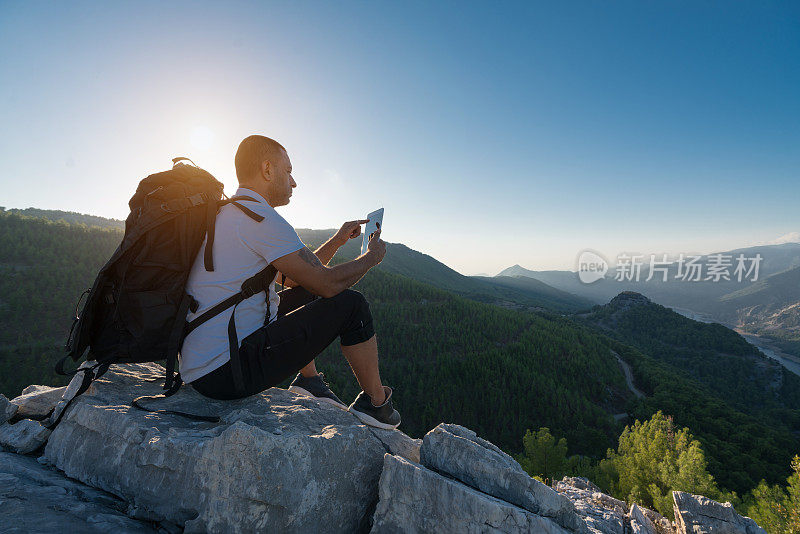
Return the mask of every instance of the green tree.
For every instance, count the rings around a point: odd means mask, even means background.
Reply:
[[[787,479],[788,485],[785,490],[777,485],[770,486],[764,480],[753,490],[749,506],[747,508],[747,515],[753,519],[770,534],[800,534],[800,456],[795,455],[791,464],[793,472]]]
[[[549,428],[543,427],[536,431],[527,430],[523,439],[524,452],[518,457],[518,461],[525,471],[532,476],[551,480],[563,477],[566,473],[567,467],[567,442],[565,438],[557,439],[551,435]]]
[[[716,498],[720,493],[712,476],[707,472],[704,454],[699,442],[695,440],[687,428],[677,430],[671,418],[658,411],[649,421],[641,422],[637,420],[633,426],[626,427],[619,439],[618,451],[609,455],[619,476],[616,490],[619,497],[652,508],[669,517],[673,517],[673,506],[671,494],[673,490],[685,491]]]

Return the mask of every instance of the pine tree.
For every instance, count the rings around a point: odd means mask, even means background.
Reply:
[[[626,427],[620,438],[617,452],[609,455],[618,474],[617,493],[621,498],[652,508],[669,517],[673,517],[673,506],[671,492],[675,490],[705,495],[714,498],[720,494],[713,477],[706,471],[706,461],[700,443],[694,439],[687,428],[677,430],[671,418],[658,411],[649,421],[641,422],[637,420],[633,426]]]
[[[787,479],[788,485],[785,490],[778,485],[769,485],[763,480],[752,492],[749,505],[746,513],[770,534],[800,534],[800,456],[795,455],[791,464],[793,472]]]
[[[549,428],[543,427],[536,431],[527,430],[523,439],[524,452],[519,456],[518,461],[525,471],[532,476],[548,480],[553,480],[563,477],[566,472],[567,464],[567,442],[565,438],[557,439],[551,435]]]

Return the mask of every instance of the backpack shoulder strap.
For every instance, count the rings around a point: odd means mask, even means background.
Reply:
[[[235,316],[236,306],[244,300],[256,294],[267,290],[270,284],[277,274],[277,269],[271,264],[243,283],[239,292],[222,301],[188,323],[184,330],[184,337],[200,325],[233,306],[233,312],[228,323],[229,353],[231,366],[235,387],[238,392],[244,392],[244,382],[239,353],[239,343],[235,325]],[[269,301],[267,297],[267,316],[269,316]]]
[[[204,253],[204,263],[206,271],[210,272],[214,270],[213,263],[213,245],[215,237],[215,222],[218,209],[225,204],[232,204],[242,211],[249,217],[257,222],[262,222],[265,218],[236,201],[243,200],[256,201],[255,199],[245,196],[235,196],[228,199],[215,202],[209,202],[207,206],[206,225],[206,243]]]
[[[259,202],[259,201],[251,197],[243,195],[238,196],[234,196],[222,202],[227,204],[228,203],[233,204],[251,218],[257,222],[262,222],[264,219],[264,217],[256,213],[238,202],[242,200],[246,201]]]
[[[244,281],[239,292],[218,303],[186,324],[184,331],[184,337],[199,326],[228,309],[235,306],[244,300],[256,294],[268,289],[270,283],[277,273],[277,269],[270,264],[265,268],[252,277]]]

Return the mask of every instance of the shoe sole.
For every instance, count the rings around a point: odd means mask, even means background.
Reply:
[[[367,425],[383,429],[392,430],[396,429],[400,424],[400,422],[395,425],[392,425],[387,423],[383,423],[371,416],[353,409],[352,407],[347,410],[354,415],[363,423]]]
[[[287,389],[292,392],[301,395],[312,398],[325,403],[329,404],[345,411],[348,411],[348,406],[338,402],[333,399],[326,397],[318,397],[314,395],[310,392],[298,386],[291,386]]]

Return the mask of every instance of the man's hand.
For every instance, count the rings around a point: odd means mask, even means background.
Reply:
[[[380,227],[369,237],[368,250],[365,255],[370,256],[375,265],[380,264],[386,253],[386,244],[380,237],[381,232]]]
[[[361,235],[361,225],[366,224],[369,220],[357,220],[345,222],[337,233],[335,234],[333,238],[339,247],[343,246],[345,244],[351,239],[355,239]]]

